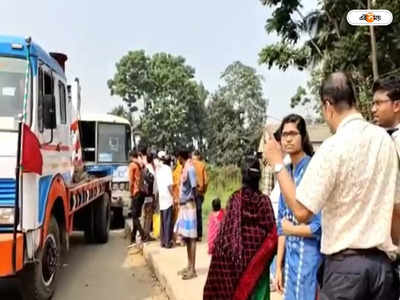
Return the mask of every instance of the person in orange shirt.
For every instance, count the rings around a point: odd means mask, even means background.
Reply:
[[[205,163],[199,151],[197,149],[193,154],[193,159],[192,159],[196,174],[197,186],[196,204],[197,216],[197,229],[198,235],[197,240],[200,241],[202,240],[203,231],[202,212],[202,205],[204,200],[204,196],[207,190],[208,180]]]
[[[144,167],[141,162],[137,151],[131,151],[129,154],[130,163],[128,169],[129,182],[130,188],[131,197],[132,205],[131,203],[132,211],[132,221],[131,244],[136,243],[136,237],[137,231],[139,231],[142,241],[146,241],[147,239],[146,235],[140,223],[139,219],[141,216],[142,208],[144,201],[144,197],[140,191],[141,169]]]

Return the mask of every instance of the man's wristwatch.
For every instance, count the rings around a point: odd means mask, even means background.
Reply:
[[[273,172],[275,176],[276,175],[281,172],[281,171],[284,167],[284,165],[282,164],[276,164],[275,166],[274,164],[274,168]]]

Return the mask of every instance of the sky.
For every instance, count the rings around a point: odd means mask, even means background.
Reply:
[[[266,66],[258,64],[258,54],[262,48],[276,41],[276,36],[268,35],[264,29],[266,20],[271,14],[272,10],[262,6],[259,0],[204,0],[200,1],[188,0],[115,0],[111,1],[101,0],[94,1],[84,0],[43,0],[39,1],[23,0],[0,0],[0,9],[2,15],[0,22],[1,34],[24,36],[31,36],[33,40],[49,52],[63,52],[69,56],[66,66],[67,77],[71,83],[75,77],[79,77],[82,87],[82,103],[83,113],[108,113],[113,107],[122,103],[119,97],[111,97],[106,82],[116,73],[115,63],[130,50],[144,49],[149,55],[159,52],[165,52],[185,57],[187,63],[196,69],[196,81],[201,81],[210,92],[215,91],[221,83],[220,75],[228,65],[237,60],[253,67],[264,77],[263,86],[265,97],[269,99],[268,114],[272,120],[280,119],[294,110],[289,107],[290,97],[294,95],[298,86],[306,83],[309,74],[292,69],[285,72],[276,69],[268,70]]]

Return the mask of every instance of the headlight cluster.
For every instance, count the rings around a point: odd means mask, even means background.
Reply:
[[[14,223],[14,208],[0,208],[0,225],[10,225]]]
[[[117,183],[113,183],[112,186],[112,190],[115,191],[129,191],[129,183],[124,182],[121,182]]]

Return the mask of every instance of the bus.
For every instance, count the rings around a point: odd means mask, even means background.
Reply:
[[[115,227],[123,227],[125,218],[129,215],[131,201],[129,188],[128,169],[129,160],[128,159],[128,154],[132,146],[131,124],[124,118],[108,114],[93,114],[82,116],[79,122],[80,130],[82,141],[82,156],[85,171],[90,174],[112,175],[112,192],[111,199],[112,221]]]

